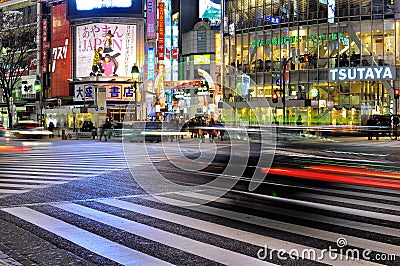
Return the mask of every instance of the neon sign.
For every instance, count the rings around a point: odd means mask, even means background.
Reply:
[[[326,41],[331,41],[342,40],[344,37],[344,32],[332,32],[334,33],[318,34],[310,34],[306,36],[289,36],[277,38],[270,38],[259,40],[253,40],[251,44],[253,48],[267,46],[271,46],[285,44],[290,44],[302,42],[303,38],[304,39],[308,42],[316,42],[325,40]]]

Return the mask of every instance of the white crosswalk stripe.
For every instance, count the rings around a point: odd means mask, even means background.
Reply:
[[[190,254],[198,258],[227,265],[279,265],[287,262],[276,257],[276,251],[282,249],[283,255],[296,250],[302,261],[312,261],[333,265],[380,265],[378,261],[371,260],[361,257],[354,259],[355,253],[342,253],[342,259],[321,255],[330,247],[336,248],[335,254],[339,254],[336,242],[338,238],[346,238],[350,247],[385,254],[393,254],[400,258],[400,246],[390,243],[389,238],[397,239],[400,235],[396,230],[387,225],[384,219],[380,224],[357,221],[358,217],[364,216],[379,217],[379,212],[370,211],[361,210],[365,207],[364,201],[352,203],[359,212],[350,213],[345,207],[306,201],[264,196],[265,203],[259,203],[260,197],[248,197],[237,192],[234,196],[227,195],[209,204],[193,206],[196,200],[209,200],[214,198],[211,191],[166,193],[155,198],[146,195],[129,197],[94,199],[89,201],[65,202],[44,204],[46,208],[52,208],[53,212],[65,211],[65,215],[54,217],[48,211],[39,209],[44,206],[28,206],[8,207],[1,210],[75,244],[100,256],[125,265],[147,265],[180,264],[166,254],[151,255],[146,253],[146,248],[139,245],[135,248],[116,242],[109,237],[91,232],[96,228],[97,232],[104,231],[101,226],[107,226],[144,239],[155,243],[173,248],[178,253]],[[257,255],[266,246],[275,256],[260,259]],[[292,210],[289,206],[303,206],[319,210],[316,214],[308,213],[307,208]],[[339,232],[332,232],[327,229],[318,227],[319,223],[337,227]],[[382,241],[367,239],[366,234],[382,235]],[[298,238],[316,240],[320,243],[332,243],[327,246],[317,244],[313,241],[299,242]],[[80,216],[79,223],[63,218],[70,215]],[[292,222],[281,222],[278,216],[292,217]],[[390,215],[394,218],[390,221],[400,224],[400,215]],[[286,204],[288,208],[272,205],[273,201]],[[374,198],[374,193],[364,193],[365,198]],[[247,230],[251,226],[262,230],[256,232]],[[236,242],[230,246],[224,246],[220,241],[225,242]],[[300,224],[296,219],[306,220],[305,224]],[[391,210],[389,201],[384,207]],[[193,234],[184,234],[189,231],[193,230]],[[346,217],[336,217],[335,213]],[[84,226],[86,221],[91,226]],[[318,255],[313,257],[311,251]],[[344,199],[347,193],[342,193]],[[267,215],[263,212],[277,215]],[[289,234],[290,238],[282,236]],[[246,253],[246,248],[252,251]],[[160,246],[153,248],[159,250]],[[314,198],[318,198],[317,193]]]
[[[98,143],[94,143],[80,147],[60,145],[61,146],[41,146],[35,147],[30,151],[22,153],[5,154],[1,154],[0,167],[0,198],[11,194],[19,194],[28,192],[34,189],[38,189],[95,176],[101,175],[111,171],[117,171],[127,168],[127,166],[121,145],[111,143],[105,147],[95,149]]]

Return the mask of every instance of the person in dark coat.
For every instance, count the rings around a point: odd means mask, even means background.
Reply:
[[[53,134],[50,135],[50,138],[53,138],[54,136],[54,130],[55,126],[53,122],[50,122],[48,128],[48,130],[52,132]]]
[[[368,140],[372,140],[373,136],[374,129],[373,127],[375,124],[375,122],[371,115],[367,121],[367,128]]]

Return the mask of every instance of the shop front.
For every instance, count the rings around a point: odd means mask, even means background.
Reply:
[[[392,19],[381,19],[379,20],[352,21],[304,25],[298,25],[294,27],[285,27],[281,25],[268,26],[237,31],[235,35],[225,39],[225,46],[229,48],[224,61],[249,75],[255,83],[248,95],[241,95],[238,91],[230,93],[232,97],[225,97],[225,101],[232,102],[236,100],[235,96],[251,96],[247,98],[255,101],[259,98],[267,98],[268,106],[262,106],[253,110],[238,109],[235,116],[250,120],[253,114],[266,123],[271,123],[276,120],[287,123],[301,115],[305,124],[312,125],[365,125],[368,116],[375,114],[390,114],[393,110],[393,88],[400,88],[396,76],[396,66],[400,65],[400,54],[397,50],[400,45],[400,23]],[[278,95],[278,103],[272,103],[271,98],[274,94]],[[284,94],[286,101],[284,114],[282,100]],[[230,116],[229,111],[224,114]]]

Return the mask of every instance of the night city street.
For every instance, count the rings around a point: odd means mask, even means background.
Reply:
[[[332,138],[306,138],[277,142],[274,160],[268,176],[255,191],[249,192],[248,185],[260,153],[256,143],[251,144],[250,157],[243,175],[233,189],[221,197],[213,197],[220,192],[218,187],[194,186],[209,182],[218,177],[228,163],[229,149],[241,142],[220,141],[199,143],[198,139],[185,139],[179,142],[147,143],[123,143],[116,141],[100,142],[96,140],[20,140],[3,143],[6,147],[14,146],[30,148],[26,151],[0,154],[1,172],[0,176],[1,212],[0,259],[8,265],[267,265],[399,265],[400,255],[400,188],[398,163],[400,142],[385,139],[369,142],[362,137]],[[153,197],[140,187],[135,179],[145,178],[151,181],[156,171],[168,179],[187,188],[173,191],[168,188]],[[213,161],[202,166],[202,170],[187,170],[179,165],[190,163],[177,156],[168,158],[163,154],[178,154],[178,150],[193,162],[202,152],[216,149],[217,153]],[[298,169],[288,176],[279,173],[279,169]],[[336,182],[327,182],[332,175],[336,178]],[[224,176],[233,179],[240,178]]]

